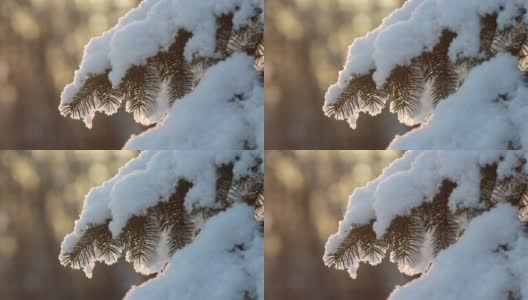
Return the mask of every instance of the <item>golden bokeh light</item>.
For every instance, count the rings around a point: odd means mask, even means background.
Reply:
[[[265,252],[265,266],[266,278],[273,278],[274,285],[266,285],[266,296],[275,299],[301,298],[306,299],[347,299],[352,293],[369,295],[377,299],[390,292],[390,286],[375,290],[375,286],[383,286],[382,282],[398,283],[405,280],[393,265],[384,264],[377,272],[363,268],[361,272],[371,272],[352,282],[346,272],[337,272],[324,266],[322,259],[325,243],[328,237],[336,231],[348,203],[348,196],[358,187],[363,186],[381,174],[383,168],[402,155],[399,151],[320,151],[267,151],[265,163],[265,180],[267,196],[271,203],[266,211]],[[302,278],[302,282],[296,282],[297,277]]]

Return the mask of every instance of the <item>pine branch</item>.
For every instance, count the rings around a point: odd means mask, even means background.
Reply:
[[[229,192],[228,197],[231,202],[242,201],[253,207],[257,209],[263,207],[264,203],[264,180],[263,176],[259,175],[254,175],[243,178],[233,184]]]
[[[424,80],[420,65],[420,61],[414,58],[409,66],[397,66],[391,73],[388,79],[385,87],[388,97],[391,102],[391,110],[395,112],[409,114],[415,111],[421,99],[424,89]]]
[[[456,242],[459,233],[459,229],[455,219],[452,214],[448,214],[438,215],[435,224],[432,234],[433,234],[433,252],[435,256],[442,250],[446,249],[447,247]]]
[[[233,29],[233,20],[232,22],[233,14],[231,13],[225,14],[217,18],[216,42],[216,53],[220,53],[225,58],[228,54],[228,44],[231,38]]]
[[[80,267],[85,265],[95,258],[101,257],[118,258],[124,250],[129,261],[145,263],[155,256],[160,242],[161,233],[166,232],[168,236],[168,247],[171,255],[191,242],[196,234],[196,229],[190,215],[187,211],[184,204],[186,195],[193,185],[189,180],[180,179],[174,192],[167,201],[161,201],[153,207],[147,209],[144,214],[130,217],[118,238],[113,238],[108,226],[110,219],[103,224],[89,226],[71,252],[64,255],[63,264]],[[241,197],[238,201],[252,202],[256,208],[260,198],[263,206],[263,177],[259,175],[245,177],[233,184],[233,164],[229,164],[218,167],[217,196],[216,202],[224,202],[224,207],[204,210],[208,217],[224,210],[232,204],[229,193],[233,186],[240,186]],[[259,233],[264,234],[263,219],[259,225]]]
[[[528,55],[528,41],[527,41],[525,42],[524,42],[520,52],[519,53],[518,58],[519,56],[519,66],[522,72],[523,71],[525,75]],[[526,82],[526,76],[524,79],[525,79]]]
[[[111,260],[115,259],[121,255],[123,249],[123,245],[119,239],[114,239],[111,233],[108,228],[108,224],[102,229],[100,236],[96,239],[95,244],[98,250],[98,256],[102,256],[110,259]]]
[[[526,25],[522,22],[520,22],[514,26],[511,26],[502,30],[498,31],[494,40],[492,44],[493,53],[508,52],[514,56],[522,57],[522,53],[525,53],[525,49],[527,45],[527,39],[528,37]]]
[[[481,18],[480,44],[480,49],[485,55],[489,59],[493,54],[493,50],[492,46],[494,41],[497,29],[497,14],[495,13],[490,15],[487,15]]]
[[[195,228],[190,216],[185,209],[182,207],[175,211],[173,224],[169,230],[169,251],[170,255],[174,254],[177,250],[181,249],[185,246],[191,242],[194,237],[194,232]]]
[[[75,268],[81,267],[87,264],[92,260],[100,256],[110,257],[114,258],[120,255],[122,250],[122,246],[118,240],[114,240],[111,233],[108,228],[109,221],[108,219],[105,223],[96,225],[90,225],[83,234],[81,238],[69,253],[65,253],[62,263],[65,265],[70,265]]]
[[[91,110],[103,107],[106,110],[115,110],[120,104],[120,93],[112,89],[112,85],[108,78],[109,69],[105,73],[97,75],[89,75],[77,93],[76,93],[71,102],[66,105],[62,110],[62,114],[76,118],[79,118],[90,113]]]
[[[142,216],[134,216],[129,219],[120,237],[121,240],[124,245],[124,249],[129,259],[134,262],[146,262],[156,254],[156,248],[159,243],[160,237],[159,225],[156,219],[149,215],[144,215]]]
[[[403,262],[408,263],[414,261],[420,253],[424,238],[424,231],[419,218],[411,214],[411,216],[399,216],[394,219],[389,227],[385,236],[385,240],[388,246],[388,251],[390,251],[393,259],[397,262]]]
[[[256,61],[257,61],[261,60],[264,56],[264,32],[259,26],[259,29],[255,30],[253,30],[251,35],[250,36],[249,42],[245,48],[244,48],[246,53],[254,57]]]
[[[339,269],[345,268],[353,264],[355,260],[360,260],[364,254],[377,255],[383,255],[385,248],[383,241],[378,240],[372,226],[372,221],[370,224],[362,225],[358,225],[351,229],[346,237],[337,248],[334,253],[330,254],[326,262],[329,266],[335,266]]]
[[[153,64],[151,59],[146,65],[140,66],[132,66],[127,72],[121,84],[120,89],[121,92],[124,96],[124,101],[126,102],[128,111],[139,114],[147,112],[151,110],[155,107],[156,99],[160,91],[161,80],[157,70]]]
[[[192,186],[191,182],[184,180],[180,180],[175,191],[171,196],[167,202],[160,202],[156,207],[154,211],[159,221],[161,230],[168,232],[169,240],[169,251],[171,255],[176,251],[191,242],[194,236],[194,225],[184,206],[185,196]]]
[[[261,176],[257,176],[253,177],[255,178],[252,184],[250,185],[249,192],[245,199],[246,199],[246,203],[247,203],[253,207],[260,209],[264,207],[264,183],[263,179],[265,179]]]
[[[264,33],[260,25],[255,24],[250,26],[246,26],[234,32],[232,37],[229,43],[228,48],[231,53],[236,52],[244,52],[251,56],[255,57],[256,62],[264,56]]]
[[[375,235],[376,234],[372,235],[368,233],[359,239],[358,243],[363,253],[363,256],[370,258],[376,261],[380,261],[383,257],[385,255],[386,247],[384,240],[378,240]]]
[[[458,82],[458,76],[454,64],[450,61],[448,53],[450,44],[456,36],[456,34],[448,30],[444,30],[440,39],[439,43],[435,46],[431,52],[424,53],[421,57],[422,61],[422,65],[425,81],[432,81],[432,92],[434,105],[437,105],[441,100],[446,98],[456,90]]]
[[[498,203],[508,202],[512,205],[518,207],[521,211],[527,202],[528,204],[528,177],[524,172],[524,168],[526,164],[526,159],[520,159],[517,165],[513,168],[516,174],[498,181],[497,164],[488,165],[482,168],[481,169],[481,178],[480,191],[481,193],[480,202],[485,204],[485,210],[493,207]]]
[[[446,248],[451,244],[455,242],[458,237],[458,227],[454,215],[450,210],[448,204],[449,197],[451,193],[456,186],[456,184],[450,181],[446,180],[441,185],[439,193],[435,195],[432,202],[426,202],[417,210],[425,230],[432,233],[432,243],[434,256],[436,255],[442,250]]]
[[[528,199],[528,178],[523,174],[518,174],[518,175],[507,178],[496,184],[492,193],[491,197],[495,203],[508,202],[512,205],[521,208],[527,203]]]
[[[231,202],[228,196],[230,190],[233,183],[233,164],[225,164],[217,168],[216,192],[216,202],[223,203],[225,207]]]
[[[187,43],[192,36],[192,33],[185,30],[180,30],[173,44],[169,47],[168,51],[158,54],[157,59],[160,76],[163,81],[168,81],[168,92],[170,100],[170,104],[174,103],[174,101],[183,97],[192,90],[194,83],[194,74],[191,66],[186,60],[184,54],[184,50]]]
[[[353,114],[354,110],[362,108],[363,102],[371,104],[374,103],[383,103],[383,92],[377,90],[376,85],[372,77],[373,70],[370,73],[352,78],[344,90],[338,98],[336,102],[328,107],[325,112],[328,115],[335,115],[337,118],[344,119]]]
[[[412,209],[409,216],[397,216],[391,223],[383,239],[378,240],[372,227],[373,221],[369,224],[356,226],[350,230],[347,236],[327,260],[327,264],[340,268],[344,268],[350,265],[366,256],[372,256],[376,258],[381,258],[387,249],[395,261],[408,263],[414,261],[420,254],[426,232],[431,232],[433,239],[432,243],[434,255],[455,242],[458,237],[459,229],[454,216],[449,209],[448,204],[449,196],[457,184],[446,180],[442,185],[439,192],[434,198],[432,202],[427,202],[416,208]]]
[[[488,207],[492,207],[495,203],[494,204],[493,194],[495,187],[497,183],[497,164],[492,164],[481,168],[480,173],[480,202],[485,204]]]

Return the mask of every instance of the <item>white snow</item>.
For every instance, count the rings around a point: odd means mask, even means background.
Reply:
[[[510,141],[519,146],[521,138],[520,133],[524,132],[520,127],[525,126],[527,99],[525,95],[526,89],[522,83],[522,75],[517,66],[517,59],[508,54],[500,54],[486,62],[474,68],[470,73],[466,81],[457,92],[439,103],[427,122],[420,127],[402,136],[398,137],[389,145],[389,149],[438,149],[466,149],[499,150],[508,148]],[[506,95],[510,99],[504,100],[501,95]]]
[[[151,152],[145,151],[136,158],[130,161],[124,166],[120,168],[118,173],[112,178],[101,185],[91,189],[85,197],[81,217],[75,221],[75,230],[64,238],[61,247],[61,254],[60,259],[62,260],[64,253],[71,251],[80,239],[85,229],[92,224],[101,224],[111,217],[111,212],[108,206],[111,200],[110,193],[114,185],[119,179],[127,176],[131,173],[137,172],[146,168],[147,161],[148,162],[156,152]],[[91,278],[91,270],[90,275],[86,274]]]
[[[93,188],[85,197],[83,209],[79,218],[75,223],[74,231],[66,236],[61,246],[61,259],[72,250],[90,224],[101,224],[111,218],[109,228],[114,237],[118,237],[127,222],[132,216],[145,214],[147,208],[151,207],[162,201],[166,201],[176,188],[176,183],[181,179],[186,179],[192,182],[193,186],[186,195],[185,202],[185,207],[190,211],[197,208],[216,207],[215,199],[216,195],[216,168],[222,164],[234,163],[234,177],[238,178],[253,174],[252,167],[259,166],[258,172],[262,172],[263,151],[196,151],[145,151],[121,168],[118,174],[100,186]],[[106,258],[97,258],[85,266],[81,266],[89,276],[96,260],[108,263],[114,263]],[[136,266],[137,269],[153,269],[147,266]]]
[[[165,119],[154,128],[130,139],[125,146],[126,149],[221,149],[243,149],[249,144],[250,148],[263,150],[264,98],[263,86],[259,82],[253,64],[253,59],[244,54],[235,54],[229,58],[208,69],[201,81],[191,93],[174,103]],[[244,100],[236,99],[241,95]]]
[[[191,217],[198,236],[188,245],[170,257],[166,232],[162,232],[155,255],[147,261],[134,261],[135,271],[145,274],[159,273],[156,278],[128,292],[127,299],[241,299],[247,297],[264,300],[264,239],[258,228],[254,209],[238,202],[227,208],[216,202],[217,167],[232,163],[234,180],[247,176],[264,175],[264,87],[256,72],[264,66],[244,53],[236,53],[226,58],[215,52],[217,24],[217,17],[232,13],[234,30],[249,25],[264,26],[264,0],[145,0],[121,19],[115,27],[90,41],[86,47],[81,65],[75,73],[74,81],[63,89],[59,108],[62,112],[72,101],[89,76],[102,74],[109,70],[109,79],[114,89],[118,87],[130,67],[143,65],[153,56],[168,49],[181,29],[193,33],[184,50],[184,56],[188,63],[203,58],[212,59],[216,63],[204,71],[193,69],[198,83],[190,93],[169,107],[166,82],[162,83],[153,108],[133,115],[136,121],[146,125],[156,124],[156,126],[129,140],[125,147],[129,149],[147,150],[121,168],[114,177],[92,190],[85,196],[83,209],[73,231],[63,239],[59,259],[64,263],[65,255],[71,252],[89,227],[110,221],[109,228],[114,238],[118,238],[131,217],[144,215],[149,208],[169,199],[181,179],[192,182],[192,186],[185,196],[184,204]],[[118,257],[95,257],[72,267],[82,269],[90,278],[96,262],[115,263]],[[97,111],[113,115],[114,109],[99,107],[74,116],[83,119],[89,128]],[[195,211],[201,208],[226,209],[213,217]]]
[[[137,287],[131,289],[125,298],[129,300],[142,299],[213,299],[221,300],[228,299],[243,299],[245,292],[249,291],[248,295],[260,300],[264,300],[264,241],[258,232],[253,210],[245,204],[238,204],[209,219],[201,232],[193,242],[181,250],[175,253],[166,269],[155,278]],[[232,249],[242,246],[245,250],[241,251]]]
[[[196,90],[183,99],[179,100],[170,108],[166,89],[166,82],[162,83],[160,93],[156,98],[156,102],[147,111],[133,112],[136,121],[145,125],[157,124],[157,127],[139,136],[131,138],[126,147],[132,149],[224,149],[263,149],[264,132],[264,91],[262,85],[257,78],[253,60],[243,54],[237,54],[220,63],[205,74],[204,82],[199,83]],[[109,79],[115,89],[119,86],[128,69],[134,66],[144,65],[150,57],[168,49],[181,29],[191,32],[192,36],[185,46],[184,54],[187,61],[191,62],[199,58],[219,58],[219,54],[215,52],[217,23],[216,18],[233,12],[233,25],[235,30],[248,25],[253,25],[255,14],[259,12],[256,22],[263,28],[264,16],[264,0],[145,0],[136,8],[120,19],[116,26],[98,37],[93,38],[85,48],[83,59],[79,68],[75,73],[74,81],[65,87],[62,93],[59,108],[65,115],[64,109],[73,101],[76,94],[90,75],[103,74],[106,70],[110,70]],[[71,117],[83,119],[87,126],[91,127],[94,116],[98,112],[112,114],[117,111],[113,108],[101,106]],[[237,95],[243,99],[234,99]]]
[[[131,66],[144,64],[148,58],[157,54],[160,49],[168,49],[179,29],[185,29],[192,32],[193,36],[185,50],[186,58],[190,61],[194,56],[209,57],[214,55],[216,27],[216,17],[229,13],[234,12],[233,22],[236,29],[244,25],[248,25],[255,9],[264,9],[262,0],[204,0],[199,2],[184,0],[145,0],[136,8],[131,10],[127,15],[120,19],[116,26],[99,37],[93,38],[86,47],[80,68],[76,72],[74,82],[65,88],[62,97],[62,104],[69,103],[84,81],[89,74],[99,74],[111,68],[110,80],[116,88],[127,71]]]
[[[499,179],[511,175],[519,160],[526,158],[526,153],[521,151],[408,151],[399,159],[386,168],[381,176],[369,183],[364,187],[356,189],[349,198],[348,206],[343,219],[339,224],[338,231],[329,238],[326,244],[325,256],[322,258],[325,262],[346,237],[353,225],[362,225],[367,224],[374,220],[373,228],[379,239],[383,236],[395,217],[408,215],[412,208],[418,207],[425,202],[433,200],[433,196],[438,192],[443,181],[447,179],[457,184],[455,188],[450,195],[448,203],[451,210],[467,207],[479,207],[480,185],[480,168],[497,162],[497,170]],[[420,273],[425,265],[422,260],[416,268],[410,265],[401,264],[399,269],[409,274]],[[354,277],[359,261],[350,266],[337,266],[347,268],[350,274]]]
[[[528,276],[525,271],[528,266],[528,238],[524,232],[522,223],[518,220],[518,210],[508,204],[500,204],[488,212],[484,213],[473,220],[459,241],[440,253],[424,275],[408,284],[393,291],[389,299],[394,300],[435,299],[479,299],[484,300],[509,299],[509,291],[515,299],[526,299],[528,295]]]
[[[464,58],[480,58],[480,17],[496,13],[499,30],[513,24],[523,8],[528,8],[528,2],[524,0],[501,1],[493,0],[409,0],[399,9],[386,18],[379,27],[362,38],[356,39],[349,48],[347,60],[336,83],[329,88],[325,96],[325,111],[338,100],[351,78],[373,72],[373,79],[380,89],[395,67],[409,65],[412,59],[432,49],[439,40],[442,33],[446,29],[457,34],[449,49],[449,57],[454,64]],[[400,122],[410,125],[423,124],[422,127],[394,140],[390,147],[396,149],[507,149],[510,142],[517,146],[518,142],[526,144],[525,123],[520,121],[527,118],[526,97],[514,97],[525,93],[524,88],[519,87],[519,73],[510,56],[503,54],[485,63],[471,74],[463,88],[433,109],[427,87],[415,112],[397,114]],[[355,110],[348,115],[338,115],[337,118],[347,120],[351,127],[355,129],[357,119],[361,113],[376,115],[381,111],[367,106]],[[498,92],[511,92],[512,101],[496,101]],[[463,74],[468,70],[458,70]]]

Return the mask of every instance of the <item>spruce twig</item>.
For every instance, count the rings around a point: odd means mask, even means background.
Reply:
[[[105,110],[110,111],[114,110],[121,104],[120,100],[121,94],[112,88],[112,85],[108,78],[109,69],[104,72],[104,73],[96,75],[93,74],[88,76],[77,93],[76,93],[71,102],[66,105],[62,110],[61,113],[67,116],[71,116],[75,118],[79,118],[88,114],[93,109],[97,109],[103,107]]]
[[[191,65],[186,61],[184,53],[185,47],[187,43],[193,34],[185,30],[180,30],[176,37],[175,42],[169,47],[168,51],[158,54],[157,58],[160,77],[164,81],[168,81],[168,91],[170,104],[183,97],[193,89],[194,85],[194,74]]]

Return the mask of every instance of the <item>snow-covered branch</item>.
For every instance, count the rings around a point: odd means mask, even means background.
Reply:
[[[382,175],[364,187],[356,189],[350,197],[346,212],[337,232],[328,239],[324,259],[326,264],[342,269],[347,269],[354,278],[360,261],[365,261],[374,264],[378,263],[382,257],[390,253],[391,260],[399,264],[400,271],[410,274],[422,273],[434,260],[434,256],[454,242],[463,233],[472,217],[481,213],[502,202],[509,202],[516,206],[518,210],[527,205],[526,153],[521,151],[486,151],[482,152],[460,151],[410,151],[385,169]]]
[[[329,88],[325,96],[324,110],[326,115],[349,121],[350,127],[355,128],[360,113],[379,114],[384,106],[390,104],[390,110],[398,115],[400,121],[408,125],[423,125],[404,136],[396,138],[389,147],[395,149],[520,149],[525,147],[527,133],[523,120],[527,118],[526,101],[526,81],[521,74],[526,70],[526,59],[528,52],[527,3],[523,0],[502,1],[492,0],[410,0],[386,18],[378,28],[353,42],[349,49],[348,57],[336,83]]]

